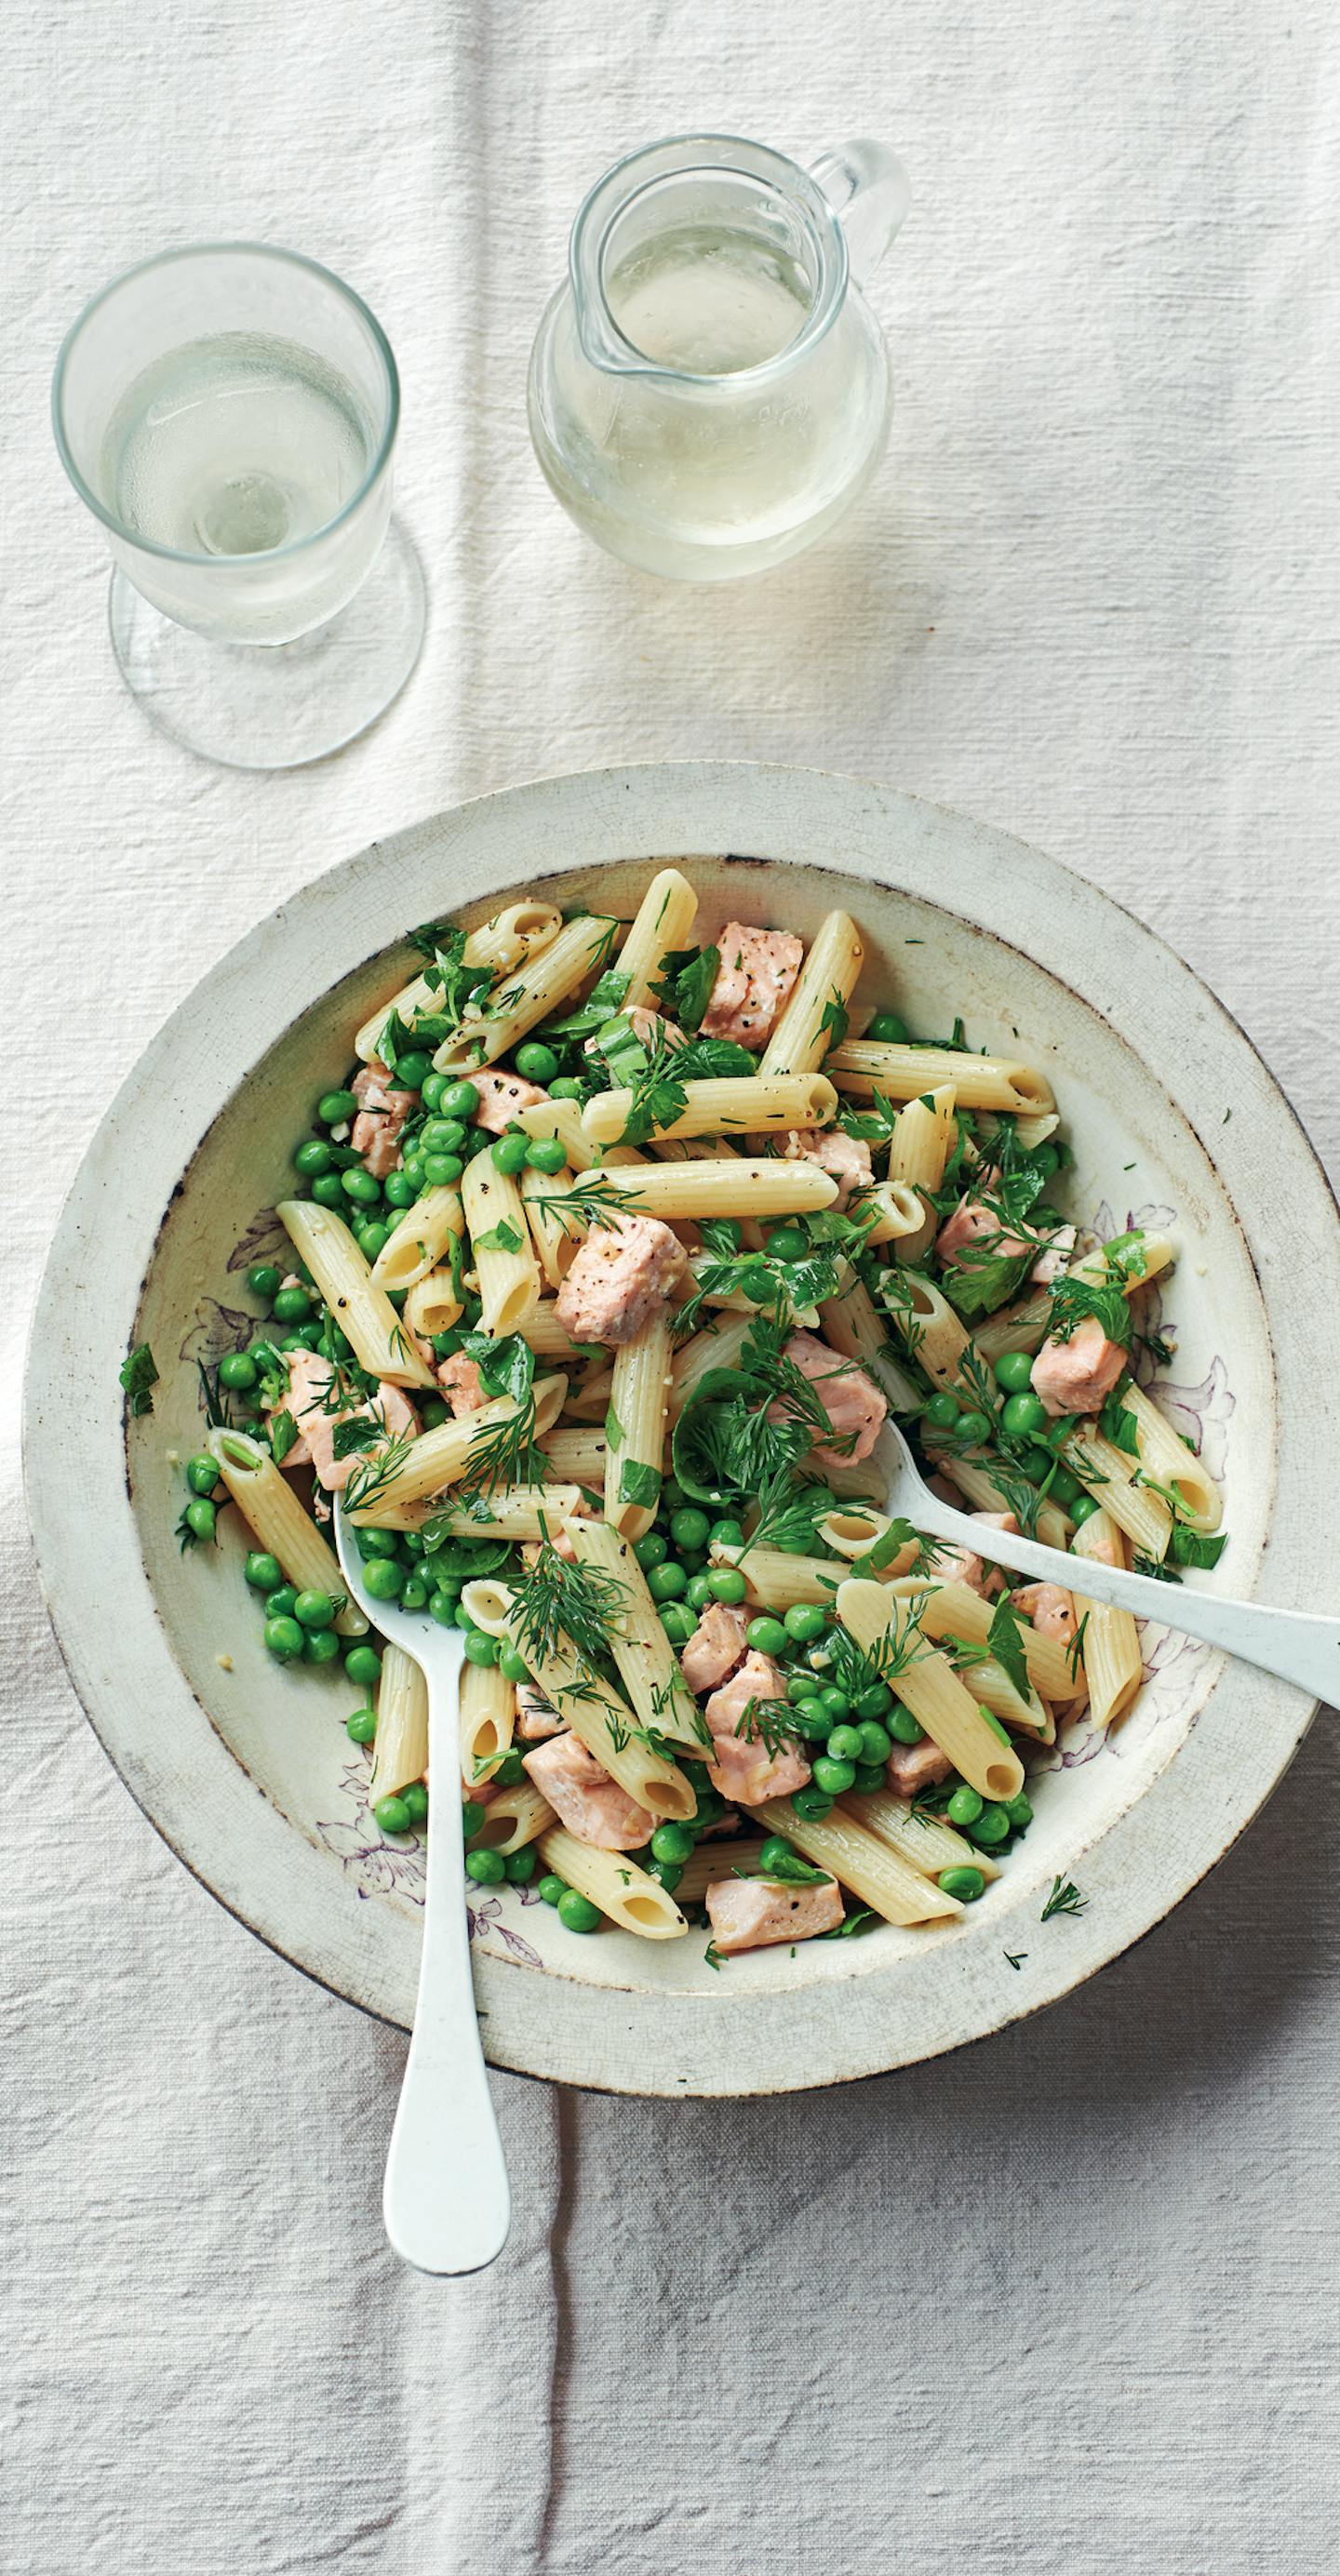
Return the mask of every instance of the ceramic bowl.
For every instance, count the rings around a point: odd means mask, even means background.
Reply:
[[[83,1705],[132,1794],[192,1872],[261,1937],[336,1993],[402,2026],[411,2014],[424,1883],[419,1846],[384,1840],[368,1812],[366,1759],[345,1737],[350,1686],[323,1672],[277,1668],[238,1577],[236,1530],[214,1551],[177,1552],[182,1483],[170,1462],[198,1445],[197,1371],[255,1330],[240,1274],[279,1242],[272,1209],[312,1098],[344,1072],[354,1027],[402,979],[404,927],[446,913],[474,923],[520,892],[630,913],[652,862],[678,860],[700,889],[700,930],[734,916],[811,932],[835,902],[853,910],[869,945],[866,991],[931,1031],[963,1015],[974,1046],[1021,1046],[1052,1075],[1076,1157],[1067,1199],[1106,1233],[1138,1221],[1172,1231],[1182,1252],[1162,1305],[1178,1349],[1166,1400],[1226,1484],[1230,1545],[1211,1583],[1297,1607],[1324,1603],[1332,1586],[1326,1527],[1315,1508],[1314,1461],[1336,1451],[1337,1212],[1300,1127],[1242,1034],[1182,962],[1102,894],[1005,835],[888,790],[837,776],[696,762],[572,776],[505,792],[445,814],[337,865],[264,922],[208,975],[151,1045],[102,1123],[63,1213],[40,1297],[28,1387],[28,1490],[51,1614]],[[1147,1683],[1131,1717],[1108,1741],[1078,1724],[1035,1786],[1036,1821],[997,1885],[958,1925],[750,1955],[713,1970],[700,1932],[672,1945],[567,1935],[530,1889],[477,1890],[472,1922],[488,2053],[496,2064],[583,2085],[646,2093],[746,2094],[853,2079],[974,2040],[1069,1990],[1161,1918],[1223,1853],[1279,1778],[1313,1714],[1301,1694],[1163,1632],[1146,1632]],[[129,1346],[144,1339],[162,1371],[152,1417],[124,1426],[116,1372]],[[1079,1882],[1085,1912],[1039,1920],[1056,1873]]]

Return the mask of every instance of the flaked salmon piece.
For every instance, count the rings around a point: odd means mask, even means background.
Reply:
[[[894,1741],[886,1766],[887,1786],[901,1797],[913,1798],[923,1789],[939,1785],[949,1777],[953,1767],[948,1757],[942,1753],[928,1736],[911,1746]]]
[[[621,1347],[634,1339],[687,1276],[687,1254],[673,1230],[661,1220],[628,1213],[619,1215],[612,1225],[593,1230],[572,1261],[555,1300],[555,1319],[573,1339]]]
[[[382,1423],[391,1439],[418,1433],[418,1415],[400,1388],[383,1383],[377,1396],[331,1410],[325,1408],[336,1383],[333,1363],[316,1353],[299,1348],[283,1354],[288,1366],[289,1389],[286,1407],[300,1431],[309,1460],[322,1486],[331,1492],[342,1490],[361,1461],[355,1452],[337,1459],[333,1451],[336,1425],[357,1420]]]
[[[756,1947],[805,1940],[835,1928],[843,1918],[843,1899],[836,1879],[797,1884],[756,1878],[733,1878],[709,1885],[704,1895],[715,1947],[724,1957]]]
[[[1052,1418],[1074,1413],[1096,1414],[1127,1366],[1127,1352],[1120,1343],[1108,1339],[1096,1314],[1084,1318],[1068,1341],[1049,1337],[1043,1344],[1033,1363],[1032,1390]]]
[[[400,1164],[399,1137],[418,1095],[394,1086],[388,1069],[378,1058],[373,1059],[355,1076],[352,1087],[361,1107],[353,1122],[350,1139],[352,1150],[362,1158],[365,1168],[377,1179],[383,1179]]]
[[[834,1436],[831,1446],[821,1443],[810,1450],[808,1462],[822,1469],[863,1460],[872,1451],[888,1408],[882,1392],[852,1360],[843,1357],[815,1335],[803,1331],[793,1334],[785,1344],[785,1355],[816,1387],[819,1400],[828,1414]],[[784,1407],[769,1409],[769,1420],[785,1419]]]
[[[1050,1238],[1028,1274],[1030,1284],[1050,1286],[1067,1268],[1077,1240],[1077,1229],[1072,1223],[1058,1229]]]
[[[840,1212],[848,1206],[854,1193],[870,1186],[874,1177],[870,1147],[866,1141],[848,1136],[842,1129],[791,1131],[786,1136],[783,1149],[784,1159],[809,1160],[834,1177],[838,1185],[838,1194],[834,1205]]]
[[[963,1198],[936,1236],[935,1249],[941,1263],[951,1266],[960,1265],[968,1247],[989,1240],[992,1255],[1003,1259],[1020,1258],[1038,1250],[1035,1240],[1002,1226],[998,1214],[982,1201],[969,1194]]]
[[[721,961],[701,1023],[702,1035],[729,1040],[753,1052],[763,1051],[798,977],[804,953],[802,940],[792,934],[767,930],[733,921],[725,924],[716,941]]]
[[[680,1663],[689,1688],[699,1694],[716,1689],[743,1658],[746,1651],[747,1614],[737,1607],[713,1602],[701,1613],[696,1629],[681,1651]]]
[[[529,1680],[515,1685],[516,1732],[523,1740],[534,1742],[544,1741],[566,1730],[568,1723],[549,1703],[537,1684]]]
[[[1030,1619],[1036,1631],[1068,1647],[1073,1641],[1077,1626],[1073,1597],[1069,1591],[1049,1581],[1042,1581],[1016,1588],[1011,1597],[1016,1608]]]
[[[474,1115],[474,1124],[494,1134],[503,1134],[522,1109],[542,1104],[550,1097],[542,1087],[513,1073],[486,1069],[470,1074],[469,1079],[479,1095],[479,1105]]]
[[[480,1409],[490,1400],[484,1388],[478,1363],[463,1352],[458,1352],[434,1366],[437,1380],[448,1400],[454,1417],[463,1418]]]
[[[525,1769],[568,1830],[580,1841],[605,1850],[630,1851],[643,1847],[654,1829],[655,1819],[639,1805],[604,1770],[580,1739],[569,1730],[540,1744],[523,1757]]]
[[[789,1742],[773,1754],[760,1736],[737,1732],[750,1704],[785,1699],[786,1676],[773,1658],[751,1650],[742,1665],[707,1701],[706,1718],[713,1737],[714,1757],[708,1764],[708,1778],[722,1795],[747,1807],[769,1798],[787,1796],[810,1780],[810,1764]]]

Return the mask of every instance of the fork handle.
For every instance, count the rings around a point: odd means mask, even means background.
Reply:
[[[1053,1582],[1083,1598],[1126,1609],[1217,1647],[1276,1676],[1328,1704],[1340,1698],[1340,1620],[1321,1614],[1291,1611],[1225,1599],[1217,1594],[1190,1591],[1087,1558],[1081,1559],[1021,1536],[997,1532],[944,1505],[923,1517],[932,1534],[970,1547],[974,1553],[1029,1577]]]
[[[385,2226],[392,2247],[403,2260],[430,2275],[458,2275],[476,2271],[496,2259],[506,2239],[510,2220],[510,2196],[503,2150],[488,2084],[474,1996],[465,1895],[464,1848],[457,1809],[459,1660],[446,1672],[427,1666],[429,1766],[435,1793],[427,1824],[427,1885],[420,1973],[412,2037],[388,2154],[383,2203]]]

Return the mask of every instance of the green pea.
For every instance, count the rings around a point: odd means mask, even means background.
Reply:
[[[649,1855],[639,1862],[648,1875],[654,1879],[669,1893],[674,1893],[684,1874],[682,1865],[657,1860]]]
[[[356,1239],[359,1247],[368,1263],[374,1263],[390,1237],[390,1229],[383,1224],[375,1223],[357,1228]]]
[[[264,1606],[266,1619],[292,1617],[297,1595],[295,1587],[282,1583],[266,1596]]]
[[[198,1541],[211,1541],[215,1538],[217,1515],[215,1503],[203,1495],[195,1495],[185,1506],[183,1517],[186,1526]]]
[[[1081,1499],[1084,1490],[1075,1476],[1066,1468],[1058,1466],[1048,1490],[1049,1498],[1074,1517],[1075,1507]]]
[[[830,1813],[833,1803],[832,1797],[817,1781],[792,1792],[791,1803],[794,1813],[804,1821],[820,1821]]]
[[[772,1835],[765,1839],[759,1857],[759,1867],[765,1873],[774,1870],[780,1863],[793,1860],[797,1857],[794,1846],[783,1836]]]
[[[198,1453],[188,1460],[185,1472],[188,1486],[193,1493],[204,1496],[212,1494],[219,1480],[219,1470],[213,1458],[207,1453]]]
[[[478,1667],[487,1668],[497,1665],[499,1644],[497,1638],[477,1628],[466,1636],[464,1650],[466,1660]]]
[[[326,1629],[332,1625],[334,1617],[334,1605],[330,1594],[324,1590],[306,1589],[298,1592],[294,1606],[294,1616],[303,1627],[312,1630]]]
[[[357,1204],[370,1206],[379,1202],[381,1198],[381,1186],[371,1173],[360,1166],[353,1166],[343,1170],[340,1175],[341,1189],[346,1196]]]
[[[365,1561],[375,1557],[393,1558],[399,1553],[399,1534],[395,1531],[361,1527],[355,1529],[354,1536],[359,1555]]]
[[[995,1363],[994,1372],[997,1383],[1004,1393],[1011,1395],[1027,1392],[1032,1385],[1033,1357],[1023,1350],[1009,1350],[1000,1354]]]
[[[958,1827],[966,1828],[976,1823],[983,1813],[986,1801],[976,1790],[965,1784],[955,1790],[948,1803],[945,1812],[949,1822]]]
[[[387,1557],[375,1557],[365,1564],[364,1582],[370,1597],[379,1602],[392,1602],[400,1597],[405,1579],[403,1569],[397,1560]]]
[[[433,1069],[431,1056],[422,1049],[411,1049],[397,1055],[395,1074],[397,1086],[414,1091],[421,1091],[423,1082],[430,1077]]]
[[[420,1190],[424,1180],[424,1164],[422,1155],[412,1148],[404,1157],[401,1168],[405,1177],[410,1181],[416,1196]]]
[[[551,1048],[542,1042],[531,1040],[519,1047],[514,1058],[516,1070],[523,1079],[548,1087],[559,1069],[559,1058]]]
[[[294,1166],[304,1177],[315,1178],[328,1172],[332,1166],[332,1157],[329,1145],[322,1139],[308,1139],[299,1144],[293,1152],[292,1159]]]
[[[582,1090],[582,1083],[573,1077],[558,1077],[549,1084],[550,1097],[556,1099],[580,1099]]]
[[[463,1162],[458,1155],[450,1154],[428,1153],[424,1159],[424,1184],[426,1189],[448,1186],[460,1179],[464,1168]]]
[[[783,1625],[789,1637],[799,1643],[814,1643],[823,1635],[826,1623],[826,1613],[820,1605],[797,1603],[788,1608],[784,1614]]]
[[[351,1741],[359,1745],[366,1745],[374,1740],[376,1729],[376,1715],[373,1707],[365,1706],[354,1711],[346,1721],[346,1732]]]
[[[670,1533],[676,1547],[695,1551],[707,1546],[711,1531],[708,1515],[695,1506],[690,1505],[675,1511],[670,1522]]]
[[[491,1146],[491,1159],[495,1168],[504,1174],[516,1175],[525,1167],[530,1141],[525,1135],[508,1133],[496,1139]]]
[[[965,1411],[959,1416],[958,1431],[964,1442],[973,1446],[980,1446],[989,1440],[991,1432],[991,1425],[986,1414],[978,1409]]]
[[[304,1631],[304,1662],[319,1666],[333,1663],[338,1660],[340,1653],[340,1641],[334,1629],[319,1631]]]
[[[1005,1806],[992,1803],[984,1806],[981,1813],[969,1828],[971,1839],[985,1849],[1005,1842],[1011,1830],[1010,1818]]]
[[[835,1685],[827,1685],[820,1690],[819,1695],[823,1704],[830,1714],[830,1722],[837,1722],[846,1719],[850,1713],[850,1701],[848,1695]]]
[[[1025,1790],[1020,1792],[1017,1796],[1005,1803],[1005,1811],[1013,1831],[1023,1832],[1033,1820],[1034,1810]]]
[[[275,1321],[285,1326],[305,1324],[312,1315],[313,1300],[307,1289],[300,1285],[288,1288],[281,1288],[274,1298],[272,1310]]]
[[[984,1875],[980,1870],[970,1865],[963,1865],[945,1870],[938,1875],[937,1884],[943,1892],[963,1903],[972,1903],[981,1897],[986,1883]]]
[[[650,1846],[653,1856],[658,1860],[681,1865],[691,1859],[695,1846],[695,1834],[686,1824],[672,1821],[657,1825],[651,1837]]]
[[[465,1863],[466,1874],[476,1883],[482,1885],[496,1885],[502,1883],[506,1877],[505,1857],[493,1849],[483,1848],[467,1853]]]
[[[428,1397],[421,1400],[420,1411],[422,1426],[426,1429],[435,1428],[449,1418],[450,1408],[441,1397]]]
[[[1052,1177],[1060,1167],[1060,1152],[1056,1144],[1050,1140],[1045,1140],[1041,1144],[1033,1148],[1031,1159],[1034,1167],[1046,1178]]]
[[[883,1788],[886,1784],[885,1766],[881,1763],[858,1762],[855,1766],[855,1777],[854,1786],[857,1794],[870,1794]]]
[[[424,1108],[430,1111],[436,1111],[440,1108],[442,1095],[447,1085],[446,1077],[436,1072],[430,1072],[421,1087],[421,1098]]]
[[[316,1115],[323,1124],[331,1126],[352,1120],[358,1113],[359,1105],[356,1095],[350,1090],[336,1089],[322,1095],[317,1105]]]
[[[404,1210],[411,1206],[418,1195],[416,1184],[404,1169],[389,1173],[383,1183],[383,1190],[386,1201],[392,1208]]]
[[[746,1598],[748,1587],[747,1578],[739,1568],[732,1566],[722,1566],[710,1571],[707,1578],[712,1595],[717,1601],[730,1605],[738,1604]]]
[[[575,1889],[567,1888],[558,1901],[559,1919],[570,1932],[585,1934],[595,1931],[603,1920],[597,1907]]]
[[[669,1543],[657,1532],[652,1529],[634,1543],[635,1560],[645,1573],[666,1562],[669,1555]]]
[[[246,1352],[232,1352],[224,1355],[218,1366],[219,1384],[231,1391],[249,1391],[257,1385],[258,1371],[255,1363]]]
[[[364,1643],[358,1643],[345,1652],[345,1671],[354,1683],[365,1688],[372,1688],[381,1676],[381,1658],[374,1648]]]
[[[247,1286],[256,1297],[268,1303],[273,1299],[280,1289],[282,1274],[274,1264],[254,1264],[247,1270],[246,1277]]]
[[[432,1593],[428,1605],[430,1614],[436,1623],[448,1628],[454,1628],[458,1595],[438,1589]]]
[[[561,1898],[567,1892],[567,1883],[554,1873],[545,1873],[538,1882],[538,1893],[542,1901],[551,1906],[557,1907]]]
[[[389,1835],[403,1835],[409,1831],[411,1822],[409,1811],[401,1797],[397,1795],[389,1795],[374,1802],[372,1811],[374,1819],[380,1831]]]
[[[443,1359],[457,1355],[462,1347],[464,1337],[458,1328],[451,1328],[432,1337],[432,1348],[437,1359]]]
[[[831,1797],[836,1797],[852,1789],[855,1782],[855,1766],[852,1761],[821,1755],[813,1763],[813,1779],[816,1786]]]
[[[709,1577],[705,1571],[691,1576],[685,1597],[688,1607],[699,1613],[709,1606],[713,1598]]]
[[[889,1716],[888,1730],[895,1741],[907,1745],[914,1745],[924,1740],[924,1730],[909,1710],[899,1702]]]
[[[1077,1498],[1066,1506],[1076,1527],[1080,1526],[1102,1507],[1097,1497],[1082,1491]]]
[[[563,1170],[567,1159],[566,1148],[559,1137],[539,1137],[531,1140],[527,1149],[527,1166],[551,1177]]]
[[[957,1398],[948,1390],[942,1390],[933,1395],[924,1406],[924,1420],[932,1430],[951,1431],[957,1423],[961,1409]]]
[[[499,1761],[491,1776],[494,1784],[503,1788],[521,1786],[527,1778],[523,1755],[519,1749],[515,1748],[507,1751]]]
[[[525,1683],[529,1677],[529,1669],[524,1659],[514,1647],[508,1646],[501,1650],[498,1659],[498,1667],[504,1679],[514,1685]]]
[[[886,1717],[893,1704],[893,1694],[884,1683],[878,1683],[857,1693],[853,1704],[856,1717],[861,1720],[880,1721]]]
[[[661,1623],[672,1644],[679,1645],[687,1643],[694,1631],[696,1623],[693,1612],[683,1603],[672,1601],[663,1606],[659,1613]]]
[[[708,1534],[710,1543],[725,1546],[742,1546],[744,1542],[744,1530],[739,1520],[727,1517],[712,1523]]]
[[[819,1698],[810,1695],[793,1702],[796,1724],[806,1741],[826,1741],[833,1725],[832,1717]]]
[[[1050,1452],[1039,1445],[1028,1449],[1019,1461],[1019,1470],[1028,1482],[1040,1487],[1050,1475],[1055,1462]]]
[[[456,1606],[455,1623],[458,1629],[466,1635],[478,1633],[477,1624],[464,1605],[463,1601],[458,1598]]]
[[[462,1801],[461,1816],[463,1838],[467,1843],[477,1833],[484,1820],[487,1810],[481,1803],[468,1799]]]
[[[719,1792],[709,1786],[696,1790],[693,1826],[694,1834],[701,1834],[725,1812],[725,1801]]]
[[[853,1762],[863,1758],[861,1733],[859,1728],[842,1723],[833,1726],[827,1741],[827,1753],[833,1760],[841,1762]]]
[[[266,1647],[280,1661],[294,1660],[302,1654],[304,1641],[303,1630],[295,1618],[286,1615],[270,1617],[266,1621],[263,1633]]]
[[[425,1543],[421,1533],[417,1531],[406,1531],[399,1533],[401,1556],[417,1560],[422,1558],[426,1552]]]
[[[342,1187],[342,1176],[340,1170],[334,1170],[316,1177],[311,1184],[311,1195],[315,1202],[329,1209],[342,1209],[344,1205],[344,1193]]]
[[[411,1823],[416,1826],[422,1825],[427,1819],[429,1808],[429,1795],[427,1787],[421,1781],[408,1784],[399,1794],[410,1816]]]
[[[816,1685],[813,1675],[806,1671],[800,1670],[791,1672],[786,1683],[786,1697],[791,1703],[795,1704],[816,1696]]]
[[[675,1601],[686,1592],[689,1579],[680,1565],[671,1559],[652,1567],[647,1576],[648,1588],[653,1599],[658,1603]]]
[[[537,1857],[534,1845],[530,1844],[506,1855],[504,1861],[506,1879],[509,1883],[526,1884],[533,1878],[537,1865]]]
[[[767,1237],[766,1248],[770,1259],[792,1265],[806,1258],[810,1250],[808,1239],[800,1228],[790,1225],[776,1227]]]
[[[1044,1406],[1032,1391],[1014,1393],[1008,1396],[1002,1410],[1001,1421],[1005,1431],[1011,1438],[1028,1438],[1046,1428],[1048,1419]]]
[[[788,1641],[786,1631],[781,1621],[769,1614],[763,1614],[751,1620],[745,1632],[748,1645],[760,1653],[775,1658],[786,1652]]]
[[[872,1043],[904,1045],[910,1042],[910,1035],[907,1024],[900,1014],[886,1011],[876,1014],[868,1025],[865,1037]]]
[[[885,1725],[873,1720],[864,1720],[859,1727],[860,1747],[859,1761],[867,1765],[882,1764],[888,1760],[892,1751],[892,1738]]]

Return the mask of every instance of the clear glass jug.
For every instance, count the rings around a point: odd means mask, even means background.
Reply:
[[[886,445],[891,407],[888,349],[858,286],[887,250],[908,208],[907,179],[896,157],[877,143],[852,142],[805,169],[769,147],[729,136],[682,136],[641,149],[618,164],[589,192],[572,229],[568,279],[548,304],[530,365],[529,418],[538,459],[554,493],[576,521],[609,552],[642,569],[685,580],[717,580],[772,568],[825,535],[868,482]]]

